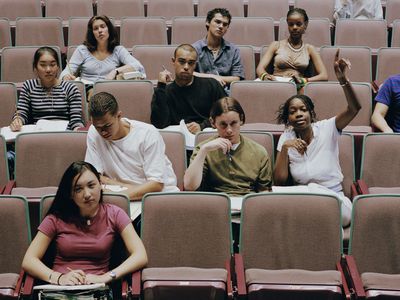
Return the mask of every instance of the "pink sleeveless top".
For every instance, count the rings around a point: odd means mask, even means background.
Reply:
[[[278,42],[279,44],[278,49],[274,58],[274,76],[291,77],[294,75],[301,77],[304,77],[304,73],[308,66],[310,61],[310,56],[306,45],[303,41],[303,45],[298,49],[294,49],[289,43],[287,39]]]

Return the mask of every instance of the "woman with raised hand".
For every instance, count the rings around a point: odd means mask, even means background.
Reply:
[[[69,121],[67,129],[74,130],[84,126],[82,122],[82,112],[81,95],[77,87],[72,83],[58,79],[59,70],[60,70],[58,55],[56,51],[50,47],[45,46],[40,48],[34,53],[33,64],[33,69],[38,78],[26,80],[23,84],[18,101],[17,110],[10,125],[11,131],[20,131],[23,125],[35,123],[40,119],[55,120],[65,120]]]
[[[65,172],[62,178],[56,195],[47,215],[39,226],[37,234],[30,245],[25,255],[22,265],[23,269],[34,277],[51,284],[64,285],[74,285],[100,283],[108,283],[136,270],[142,268],[147,262],[146,252],[142,242],[134,230],[130,217],[120,208],[111,204],[104,203],[99,174],[91,164],[82,161],[78,161],[71,164]],[[129,255],[127,259],[113,269],[109,268],[111,250],[117,236],[121,237]],[[52,242],[55,242],[55,258],[51,268],[43,263],[44,255]]]
[[[306,95],[295,95],[289,98],[279,109],[278,122],[283,124],[287,127],[279,140],[277,148],[277,155],[274,172],[274,185],[287,185],[290,177],[295,184],[306,185],[310,183],[315,183],[336,193],[342,201],[342,214],[344,227],[350,223],[352,203],[344,194],[342,185],[343,177],[339,162],[339,152],[338,139],[343,129],[354,119],[361,107],[360,103],[349,80],[345,74],[345,69],[350,66],[350,62],[344,58],[339,59],[339,49],[335,58],[334,67],[337,78],[343,89],[347,102],[346,108],[339,114],[329,119],[317,122],[313,101]]]
[[[293,79],[299,91],[308,82],[328,80],[328,76],[327,71],[318,52],[316,50],[314,46],[303,42],[303,35],[307,28],[309,19],[305,10],[300,8],[291,8],[287,14],[287,21],[289,34],[288,38],[278,41],[272,42],[258,64],[256,71],[258,76],[262,80],[269,80],[274,81],[282,78]],[[273,73],[269,74],[266,70],[272,61],[273,63]],[[311,76],[306,73],[310,73],[309,68],[312,63],[315,70],[315,74]]]
[[[94,16],[89,20],[87,28],[86,39],[83,44],[77,47],[66,67],[61,74],[61,78],[65,80],[75,80],[78,75],[83,79],[91,82],[95,82],[99,80],[111,80],[116,79],[118,75],[126,72],[139,71],[145,76],[145,70],[141,63],[130,54],[125,47],[119,45],[117,33],[115,27],[107,16]]]

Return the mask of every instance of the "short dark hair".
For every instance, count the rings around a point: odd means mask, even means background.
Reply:
[[[74,224],[80,228],[86,228],[86,223],[84,218],[80,214],[80,209],[73,200],[74,182],[75,177],[77,177],[75,184],[79,178],[85,171],[89,171],[93,173],[99,181],[100,185],[100,175],[97,171],[94,166],[89,163],[82,161],[76,161],[71,164],[66,170],[61,179],[56,195],[52,204],[48,212],[48,215],[52,214],[59,218],[65,222]],[[103,196],[102,191],[100,197],[100,202],[104,201],[102,200]]]
[[[243,109],[239,102],[234,98],[232,97],[223,97],[216,101],[212,106],[212,107],[210,111],[210,119],[213,121],[219,116],[230,111],[233,111],[238,113],[241,121],[243,125],[245,122],[245,114]]]
[[[100,92],[95,94],[90,98],[89,107],[89,113],[92,118],[97,118],[102,117],[108,113],[109,113],[113,116],[114,116],[118,113],[119,109],[119,107],[115,97],[111,94],[107,92]]]
[[[109,52],[113,52],[115,47],[119,45],[117,32],[114,26],[108,17],[104,15],[99,15],[101,16],[93,16],[89,21],[87,27],[86,38],[83,44],[87,47],[90,52],[93,52],[97,50],[97,41],[93,33],[93,23],[97,20],[101,20],[105,22],[108,29],[109,36],[108,40],[108,44],[107,48]]]
[[[220,14],[224,17],[226,17],[228,18],[228,22],[230,25],[232,17],[229,11],[225,8],[215,8],[211,10],[207,13],[206,22],[208,23],[212,22],[211,21],[215,16],[215,15],[219,13]],[[209,26],[207,24],[206,27],[208,31]]]
[[[310,113],[311,118],[311,122],[313,122],[317,121],[316,114],[314,110],[314,104],[310,97],[300,94],[298,95],[294,95],[289,98],[282,105],[281,104],[277,113],[278,115],[276,119],[277,119],[278,124],[283,124],[287,127],[289,125],[288,121],[289,115],[289,108],[290,104],[293,99],[298,99],[302,101],[306,107],[308,112]]]
[[[177,46],[174,52],[174,58],[176,58],[177,51],[180,49],[186,50],[187,51],[196,53],[196,57],[197,59],[197,54],[198,56],[196,49],[190,44],[179,44],[181,45]]]
[[[53,48],[48,46],[42,46],[35,51],[33,61],[33,69],[36,69],[40,59],[45,53],[49,53],[55,60],[58,67],[60,67],[59,63],[59,59],[57,51]]]
[[[308,16],[305,10],[301,8],[295,7],[296,8],[292,8],[288,11],[286,20],[292,15],[297,13],[298,14],[302,15],[306,24],[308,24],[309,20]]]

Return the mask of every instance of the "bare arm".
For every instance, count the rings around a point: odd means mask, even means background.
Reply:
[[[387,133],[391,133],[393,132],[392,128],[389,127],[385,119],[386,116],[388,111],[389,107],[383,103],[377,102],[373,113],[371,117],[371,121],[373,125],[383,132]]]
[[[278,48],[279,42],[273,41],[275,42],[271,43],[267,50],[267,51],[260,60],[260,61],[256,69],[257,76],[260,77],[264,73],[266,73],[266,69],[273,59]],[[272,75],[268,76],[265,76],[264,80],[272,80],[274,79],[269,77],[272,76]]]
[[[218,138],[206,143],[201,146],[196,156],[190,164],[184,175],[184,189],[190,191],[194,191],[198,189],[202,181],[203,173],[203,167],[206,156],[208,152],[218,150],[222,150],[225,154],[229,151],[232,146],[231,142],[228,139]]]
[[[316,50],[312,45],[308,45],[308,49],[310,56],[310,58],[314,65],[317,75],[314,76],[307,79],[309,82],[316,81],[324,81],[328,80],[328,74],[325,66],[319,54]]]
[[[360,109],[361,109],[361,105],[356,94],[355,93],[353,88],[345,73],[346,68],[350,66],[350,62],[346,59],[342,59],[344,58],[339,59],[339,49],[338,49],[335,56],[335,60],[334,65],[336,76],[339,82],[343,88],[346,98],[348,104],[345,110],[336,116],[336,120],[335,121],[337,129],[341,130],[347,126],[354,118],[357,114]]]
[[[102,175],[101,178],[101,182],[104,184],[113,185],[117,185],[128,188],[125,190],[121,192],[125,194],[129,197],[130,200],[141,200],[143,196],[147,193],[152,192],[158,192],[162,191],[164,184],[159,182],[153,181],[147,181],[146,183],[140,184],[135,184],[123,182],[116,179],[112,179],[106,176]]]
[[[143,267],[147,264],[147,256],[146,251],[143,244],[141,240],[135,231],[132,224],[130,222],[121,233],[122,238],[129,254],[130,254],[128,258],[112,271],[116,273],[117,279],[118,279]],[[99,276],[99,275],[88,274],[86,277],[86,284],[103,282],[107,283],[111,281],[111,278],[108,273],[103,274]]]

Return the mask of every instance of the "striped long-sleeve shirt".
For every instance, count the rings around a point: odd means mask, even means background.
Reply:
[[[39,79],[31,79],[24,82],[20,95],[17,106],[18,113],[24,124],[29,124],[36,123],[39,119],[56,120],[69,120],[68,129],[72,129],[83,126],[82,119],[82,110],[81,95],[77,87],[72,83],[63,80],[59,85],[53,87],[49,90],[42,86]]]

